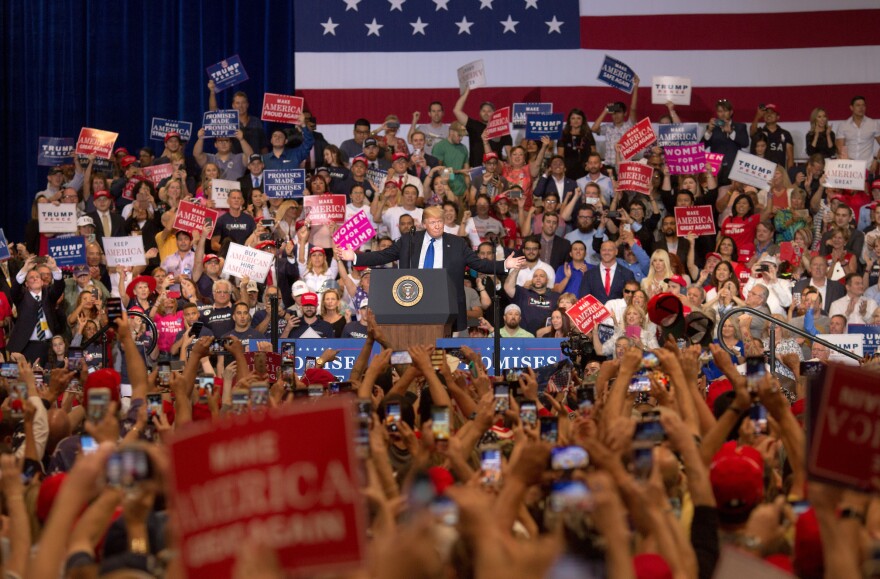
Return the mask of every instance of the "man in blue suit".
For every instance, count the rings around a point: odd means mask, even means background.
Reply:
[[[617,247],[614,241],[606,241],[601,244],[600,251],[600,264],[596,267],[587,270],[582,279],[578,294],[579,298],[589,294],[594,296],[603,304],[612,299],[621,299],[623,295],[623,289],[627,281],[634,280],[634,274],[629,270],[617,263]]]

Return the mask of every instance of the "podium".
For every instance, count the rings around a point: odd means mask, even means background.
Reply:
[[[373,269],[371,273],[369,305],[393,350],[404,350],[415,344],[434,344],[437,339],[451,337],[458,314],[457,293],[452,280],[444,269]]]

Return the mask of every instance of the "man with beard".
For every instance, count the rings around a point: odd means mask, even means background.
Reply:
[[[593,248],[593,241],[597,232],[596,223],[596,211],[594,207],[590,205],[584,205],[578,210],[576,222],[573,224],[575,228],[565,236],[565,239],[572,243],[577,242],[583,243],[587,248],[587,252],[585,260],[587,264],[596,265],[599,263],[599,255]]]
[[[303,316],[299,323],[288,336],[293,339],[300,338],[334,338],[334,330],[332,326],[318,316],[318,295],[312,292],[308,292],[301,296],[301,305],[303,312]]]
[[[687,256],[690,249],[690,241],[686,239],[678,237],[677,232],[675,217],[671,215],[667,215],[661,222],[661,237],[659,242],[654,247],[655,250],[660,249],[666,250],[668,253],[677,255],[682,264],[687,264]]]
[[[454,114],[459,123],[465,126],[469,139],[470,146],[469,159],[469,167],[478,167],[481,163],[485,152],[481,134],[486,130],[488,122],[495,111],[495,105],[487,101],[482,103],[479,110],[480,121],[470,117],[462,110],[469,95],[469,87],[459,98],[454,107]],[[500,157],[505,156],[505,150],[509,150],[513,144],[511,136],[507,135],[489,140],[490,148]]]
[[[598,186],[602,199],[606,205],[610,205],[614,192],[614,188],[612,180],[605,174],[601,172],[602,166],[601,155],[597,152],[593,152],[589,154],[585,166],[588,174],[575,182],[581,190],[586,191],[587,185],[592,183]]]
[[[538,268],[532,276],[529,289],[515,284],[518,270],[512,267],[510,273],[505,281],[504,286],[505,291],[514,304],[518,305],[522,313],[522,327],[534,335],[540,327],[545,327],[546,323],[557,303],[560,294],[548,289],[549,278],[544,270]]]
[[[503,320],[504,324],[499,331],[501,338],[534,338],[534,334],[524,329],[520,326],[522,315],[520,307],[515,304],[510,304],[505,309],[503,315]]]
[[[350,202],[350,192],[355,185],[361,186],[364,190],[366,197],[371,203],[375,195],[375,190],[370,181],[366,179],[367,165],[367,158],[363,155],[357,155],[352,161],[350,174],[346,179],[338,180],[332,180],[330,186],[331,192],[335,194],[345,194]]]

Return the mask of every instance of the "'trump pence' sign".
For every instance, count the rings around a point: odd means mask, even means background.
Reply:
[[[691,97],[691,79],[686,77],[662,76],[652,78],[652,104],[659,104],[664,105],[668,102],[678,105],[690,105]]]
[[[39,231],[41,233],[73,233],[77,231],[77,207],[75,203],[54,205],[50,203],[37,203]]]
[[[296,405],[210,422],[195,423],[176,434],[171,444],[172,480],[172,500],[181,517],[181,557],[189,578],[230,578],[240,546],[249,539],[275,550],[287,574],[317,574],[342,571],[347,567],[359,565],[365,554],[365,524],[354,452],[351,409],[341,397],[310,405]]]
[[[611,313],[605,307],[597,298],[591,295],[586,295],[577,302],[570,308],[566,312],[578,330],[585,334],[590,333],[595,325],[610,317]]]
[[[234,55],[216,64],[210,66],[206,69],[209,76],[215,83],[214,92],[220,92],[232,86],[248,80],[248,76],[244,68],[238,55]]]
[[[222,273],[241,278],[246,277],[259,283],[264,283],[274,260],[274,254],[261,250],[234,243],[230,243]]]
[[[739,151],[736,155],[729,177],[732,181],[736,181],[762,189],[767,187],[775,172],[777,165],[772,161],[761,158],[754,155]]]

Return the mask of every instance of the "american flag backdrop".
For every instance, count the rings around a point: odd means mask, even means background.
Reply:
[[[426,111],[430,100],[443,101],[449,123],[458,94],[456,68],[479,58],[485,61],[488,86],[474,92],[464,110],[473,116],[482,100],[491,100],[499,107],[515,102],[553,102],[558,113],[581,107],[591,123],[609,100],[628,100],[630,96],[601,84],[596,77],[606,53],[630,65],[640,75],[639,116],[660,117],[665,108],[650,104],[651,76],[690,76],[694,87],[691,105],[677,107],[683,121],[708,121],[719,98],[733,102],[737,121],[749,123],[759,103],[776,103],[780,109],[780,123],[802,138],[812,107],[823,106],[833,121],[849,117],[849,100],[858,93],[868,98],[868,116],[880,115],[880,0],[629,0],[609,2],[594,0],[324,0],[297,3],[295,18],[295,77],[297,93],[304,97],[326,135],[339,131],[339,138],[350,138],[352,122],[362,115],[378,126],[390,112],[398,115],[405,126],[414,110]]]

